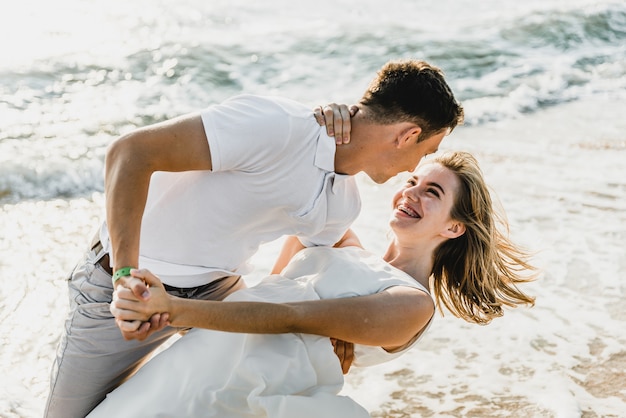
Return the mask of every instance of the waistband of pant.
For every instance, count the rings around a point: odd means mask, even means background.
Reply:
[[[202,292],[213,287],[219,286],[221,282],[227,279],[235,277],[239,278],[239,276],[224,276],[203,285],[187,288],[177,287],[162,283],[167,292],[188,293],[195,293]],[[112,276],[113,272],[110,266],[110,259],[108,253],[104,253],[94,264],[96,264],[103,268],[108,274]],[[97,254],[101,252],[104,248],[100,240],[98,238],[93,244],[92,242],[91,250]]]

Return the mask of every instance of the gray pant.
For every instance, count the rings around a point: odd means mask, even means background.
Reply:
[[[149,357],[152,352],[173,335],[182,330],[178,328],[168,327],[151,335],[143,341],[125,341],[108,308],[112,298],[112,290],[111,276],[97,263],[105,254],[102,250],[98,253],[90,249],[75,268],[68,281],[70,309],[51,372],[51,386],[44,416],[48,418],[83,418],[114,389],[131,376]],[[188,298],[210,300],[221,300],[233,291],[246,287],[242,279],[237,277],[229,277],[200,288],[168,290],[170,294]]]

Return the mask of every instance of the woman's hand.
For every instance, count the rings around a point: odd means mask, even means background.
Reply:
[[[348,106],[343,104],[330,103],[324,106],[319,106],[314,109],[314,115],[318,123],[322,126],[326,125],[327,134],[330,136],[334,136],[337,145],[346,144],[350,143],[350,135],[351,127],[350,118],[356,114],[359,108],[355,105]]]
[[[331,338],[331,342],[333,346],[335,354],[336,354],[340,362],[343,374],[347,374],[348,373],[352,363],[354,360],[354,344],[333,338]]]

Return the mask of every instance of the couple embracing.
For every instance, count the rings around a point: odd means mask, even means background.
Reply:
[[[534,303],[517,286],[529,279],[520,272],[532,269],[527,255],[504,235],[477,161],[465,152],[448,152],[420,162],[425,155],[435,153],[444,137],[462,122],[463,112],[439,69],[421,61],[390,61],[380,70],[356,106],[331,106],[321,109],[327,128],[320,125],[309,108],[284,98],[243,95],[195,113],[133,131],[115,141],[107,151],[105,180],[106,220],[68,281],[71,308],[53,367],[46,417],[157,417],[243,417],[370,416],[359,404],[338,394],[349,365],[366,366],[390,360],[409,350],[430,326],[437,304],[469,322],[483,324],[502,314],[503,307]],[[387,252],[378,257],[363,249],[350,227],[361,207],[354,175],[362,171],[379,184],[404,171],[413,172],[404,186],[393,196],[389,223],[392,233]],[[257,285],[247,289],[241,276],[249,271],[247,262],[261,244],[287,235],[272,274]],[[144,365],[153,352],[172,335],[186,331],[184,336]]]

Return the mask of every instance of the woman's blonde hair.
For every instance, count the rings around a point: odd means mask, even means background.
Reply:
[[[536,269],[528,262],[529,254],[511,242],[508,236],[508,224],[505,218],[494,210],[490,193],[476,159],[468,152],[447,152],[435,157],[431,160],[455,172],[460,184],[450,216],[465,225],[465,233],[457,238],[448,240],[440,245],[435,252],[431,282],[437,305],[442,311],[442,304],[455,316],[477,324],[487,324],[494,318],[503,315],[503,306],[534,305],[534,297],[529,296],[518,289],[517,284],[534,280]]]

